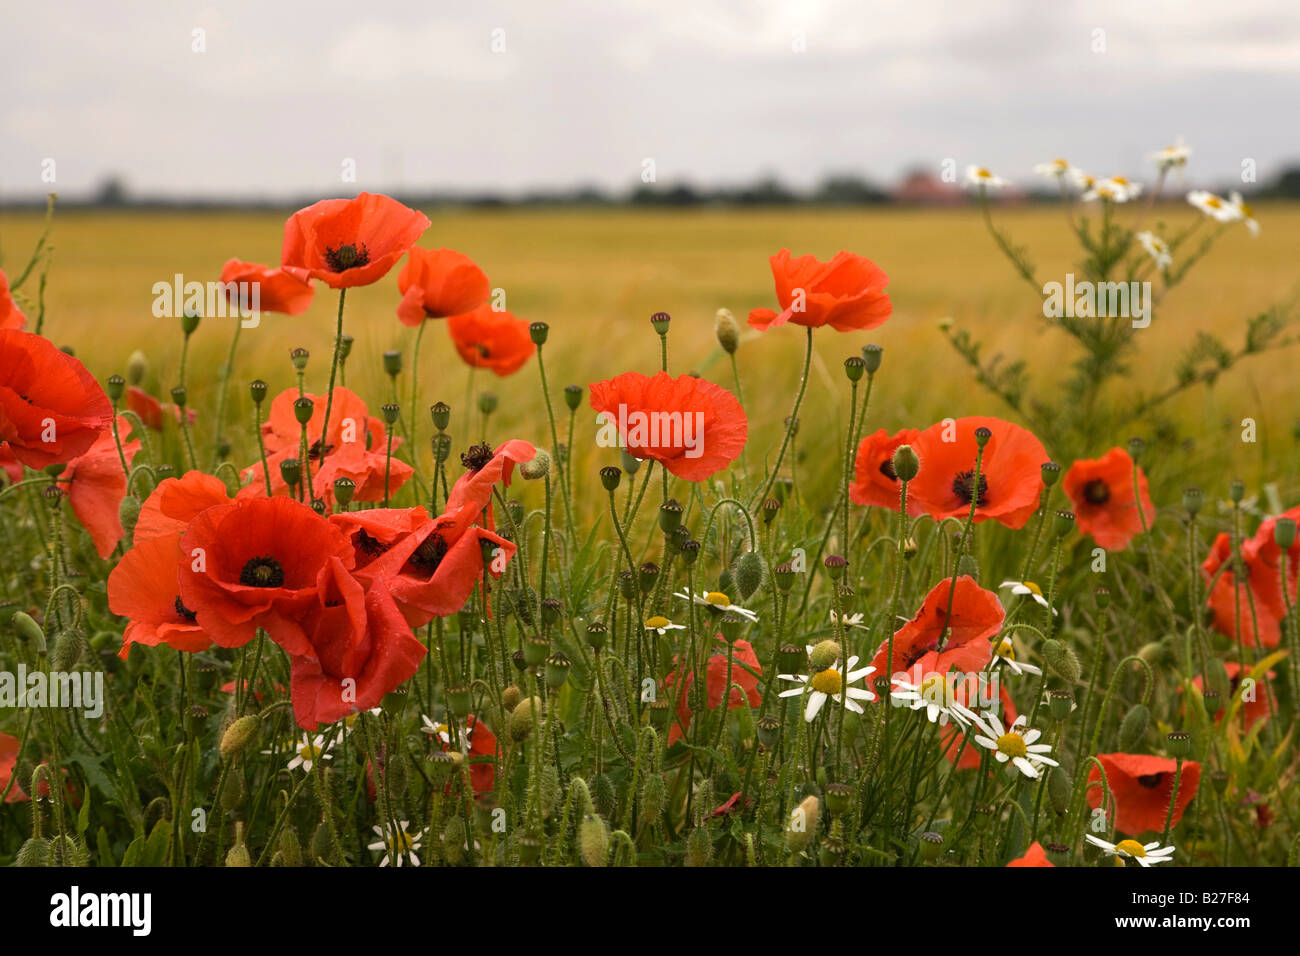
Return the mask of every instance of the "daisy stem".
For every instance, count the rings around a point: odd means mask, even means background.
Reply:
[[[762,491],[751,501],[751,507],[768,496],[778,475],[793,433],[808,381],[813,345],[813,327],[806,328],[806,345],[802,372],[799,387],[778,455]]]
[[[322,422],[321,437],[321,463],[323,467],[328,448],[328,427],[331,414],[336,379],[340,363],[340,356],[343,338],[344,307],[345,303],[346,288],[339,289],[339,299],[336,323],[336,332],[330,374],[325,414]]]

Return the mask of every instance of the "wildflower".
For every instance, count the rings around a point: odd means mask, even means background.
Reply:
[[[1254,219],[1252,206],[1244,201],[1240,192],[1232,191],[1229,196],[1228,205],[1236,212],[1234,219],[1239,219],[1244,222],[1248,230],[1253,237],[1258,237],[1260,230],[1258,222]]]
[[[109,558],[124,534],[118,511],[126,493],[127,482],[122,466],[122,456],[130,466],[141,447],[141,442],[131,437],[132,426],[128,419],[118,416],[119,439],[115,439],[111,431],[102,432],[87,451],[69,461],[59,480],[68,494],[68,502],[78,520],[90,535],[96,551],[101,558]]]
[[[789,250],[783,249],[770,258],[780,312],[764,308],[752,310],[747,320],[751,327],[763,331],[791,322],[810,328],[829,326],[838,331],[863,331],[882,325],[892,315],[892,305],[885,289],[889,278],[873,261],[842,250],[827,262],[821,262],[810,254],[792,258]]]
[[[1039,765],[1057,766],[1058,762],[1046,755],[1051,751],[1051,745],[1034,743],[1041,737],[1041,731],[1037,729],[1025,731],[1028,721],[1027,715],[1020,715],[1007,730],[995,712],[984,712],[984,721],[990,731],[990,735],[975,734],[975,742],[993,752],[998,763],[1010,763],[1028,778],[1039,777]]]
[[[1073,168],[1065,158],[1058,158],[1048,162],[1035,165],[1033,169],[1034,173],[1063,181]]]
[[[842,674],[839,660],[830,667],[811,675],[777,674],[780,679],[799,683],[803,686],[781,692],[779,696],[783,698],[808,694],[808,701],[805,710],[805,721],[810,722],[816,718],[828,698],[832,699],[838,704],[842,702],[846,708],[860,714],[865,712],[857,700],[875,701],[877,696],[869,689],[849,686],[875,672],[875,667],[854,669],[859,660],[858,656],[850,656]]]
[[[443,318],[471,312],[486,302],[490,294],[488,277],[467,255],[450,249],[431,250],[414,246],[398,276],[398,291],[403,295],[396,312],[403,324],[415,327],[430,318]]]
[[[731,686],[727,688],[728,656],[726,650],[713,654],[708,660],[706,672],[707,707],[711,710],[719,708],[726,693],[728,710],[744,707],[759,707],[763,700],[758,688],[762,670],[752,645],[741,638],[733,643],[731,654]],[[693,684],[694,671],[688,666],[681,684],[676,711],[677,719],[669,730],[669,746],[682,736],[682,728],[688,726],[693,714],[689,701],[689,691]],[[675,668],[664,679],[665,688],[671,688],[678,683],[678,673]],[[725,643],[719,633],[714,640]]]
[[[860,441],[855,458],[854,480],[849,488],[850,500],[857,504],[881,507],[897,511],[900,505],[899,480],[893,465],[894,452],[902,445],[915,443],[919,434],[917,429],[903,429],[892,435],[881,429]],[[908,511],[913,515],[921,513],[921,507],[913,495],[909,494]]]
[[[391,825],[383,827],[376,825],[372,828],[379,839],[367,845],[367,850],[384,852],[379,865],[384,868],[390,865],[402,867],[404,859],[408,860],[411,866],[421,866],[419,857],[415,851],[420,849],[423,836],[423,830],[412,834],[408,832],[409,821],[400,820],[395,830]]]
[[[672,623],[668,618],[661,616],[653,616],[644,621],[644,626],[647,631],[652,631],[663,637],[670,630],[680,629],[684,630],[686,626]]]
[[[328,752],[328,747],[324,735],[318,734],[313,738],[305,732],[300,740],[294,739],[289,741],[282,750],[291,750],[294,755],[287,764],[287,769],[292,770],[300,767],[309,774],[316,763],[331,759],[333,755]],[[262,750],[263,755],[273,755],[276,751],[272,749]]]
[[[1149,529],[1155,517],[1155,510],[1148,493],[1146,475],[1137,467],[1135,491],[1134,461],[1124,448],[1114,447],[1097,460],[1077,460],[1065,474],[1061,487],[1070,500],[1080,531],[1093,537],[1097,544],[1108,550],[1124,550],[1134,536],[1141,532],[1144,522]],[[1138,494],[1141,499],[1141,514],[1137,506]]]
[[[1029,596],[1042,607],[1047,608],[1051,605],[1043,594],[1040,587],[1033,581],[1025,582],[1013,580],[1006,580],[999,585],[999,589],[1010,589],[1016,596]]]
[[[1048,858],[1045,850],[1039,842],[1035,841],[1029,846],[1024,855],[1007,863],[1006,867],[1055,867]]]
[[[181,408],[171,403],[164,403],[137,386],[128,386],[126,390],[126,402],[128,410],[137,415],[145,426],[156,431],[162,431],[165,415],[170,414],[179,424],[182,420],[183,413],[185,425],[193,425],[198,419],[197,411],[191,408],[186,409],[182,412]]]
[[[108,576],[107,588],[109,607],[113,613],[128,619],[119,656],[126,659],[133,644],[153,646],[165,644],[179,651],[197,652],[207,649],[213,643],[179,595],[179,569],[184,556],[180,546],[181,534],[174,533],[156,536],[137,542],[121,559]]]
[[[1108,855],[1115,857],[1121,865],[1124,859],[1133,859],[1144,868],[1170,860],[1175,850],[1174,846],[1160,847],[1159,841],[1143,844],[1131,839],[1121,841],[1116,845],[1089,834],[1084,835],[1090,843],[1099,847]]]
[[[1076,167],[1072,167],[1068,174],[1076,188],[1082,192],[1090,192],[1097,184],[1097,178]]]
[[[673,596],[704,606],[720,615],[728,613],[736,614],[753,622],[758,622],[758,616],[756,612],[731,603],[727,595],[717,591],[703,592],[693,595],[685,590],[681,592],[675,592]]]
[[[467,313],[453,315],[447,319],[447,328],[457,352],[468,365],[474,368],[488,368],[501,378],[519,370],[537,350],[529,334],[529,324],[505,310],[496,310],[484,304]]]
[[[430,224],[427,217],[387,196],[363,192],[354,199],[327,199],[294,213],[286,222],[280,262],[285,271],[304,281],[310,278],[319,279],[336,290],[371,284],[382,278],[411,248]]]
[[[363,712],[377,718],[382,712],[382,708],[377,706],[363,710],[356,710],[342,718],[338,734],[333,744],[336,746],[342,743],[344,739],[350,736],[354,730],[357,722]]]
[[[1234,563],[1232,537],[1226,531],[1217,536],[1201,566],[1203,579],[1207,582],[1218,575],[1205,603],[1213,612],[1213,627],[1235,641],[1239,636],[1244,647],[1276,648],[1281,640],[1281,623],[1287,612],[1281,591],[1280,568],[1267,558],[1270,553],[1280,554],[1280,549],[1257,536],[1240,542],[1240,565]],[[1287,586],[1294,600],[1296,587],[1294,571],[1298,549],[1294,546],[1289,554]]]
[[[1039,440],[1026,428],[992,417],[969,417],[937,423],[922,431],[913,444],[923,464],[917,477],[910,483],[910,492],[916,496],[918,506],[937,521],[948,517],[967,518],[973,502],[975,522],[992,519],[1013,529],[1023,527],[1038,508],[1042,488],[1041,466],[1050,459]],[[979,448],[977,430],[986,429],[992,433],[983,449],[976,489],[975,464]]]
[[[231,502],[225,483],[220,478],[197,471],[189,471],[179,478],[166,478],[158,484],[143,503],[134,531],[133,539],[136,545],[156,537],[182,534],[196,516],[211,507]]]
[[[994,640],[993,649],[993,656],[1009,667],[1015,674],[1020,675],[1027,673],[1034,675],[1041,675],[1041,669],[1033,665],[1017,661],[1012,640],[1009,636],[1003,635]]]
[[[1242,214],[1240,209],[1215,194],[1202,190],[1192,190],[1186,196],[1187,201],[1206,215],[1222,223],[1231,222],[1240,218]]]
[[[314,289],[310,282],[285,269],[272,267],[231,258],[223,266],[220,281],[224,284],[236,284],[228,292],[233,304],[238,306],[251,307],[251,302],[242,302],[240,285],[245,283],[256,284],[258,291],[258,311],[263,312],[272,312],[297,315],[305,311],[310,305],[314,296]]]
[[[1098,198],[1119,204],[1136,199],[1142,190],[1141,184],[1129,180],[1121,176],[1114,176],[1103,180],[1095,181],[1091,186],[1080,198],[1084,201],[1090,201]]]
[[[837,622],[842,622],[843,626],[847,628],[852,628],[869,629],[863,622],[865,617],[864,613],[844,614],[839,614],[832,608],[829,613],[831,625],[835,626]]]
[[[1256,681],[1254,691],[1247,697],[1242,697],[1241,710],[1244,715],[1246,732],[1259,720],[1268,718],[1275,705],[1267,683],[1275,676],[1271,670],[1266,677]],[[1241,696],[1241,685],[1244,675],[1240,663],[1233,661],[1225,661],[1224,666],[1230,685],[1230,696],[1235,699]],[[1222,719],[1230,702],[1226,700],[1221,700],[1211,715],[1216,724]],[[1204,689],[1204,677],[1199,675],[1193,679],[1193,684],[1199,689]]]
[[[939,743],[947,760],[951,762],[956,761],[956,769],[978,769],[981,764],[981,749],[970,742],[965,732],[971,726],[980,726],[983,722],[976,712],[978,708],[990,706],[996,707],[1000,700],[1004,722],[1014,723],[1018,716],[1018,711],[1004,684],[1000,682],[981,682],[979,686],[972,688],[969,676],[963,680],[954,680],[951,684],[954,699],[977,718],[967,724],[954,720],[940,730]],[[986,702],[983,696],[983,688],[987,688],[992,683],[997,683],[998,700]],[[976,691],[973,701],[971,691]],[[911,709],[920,709],[914,705]],[[981,676],[988,672],[980,672]]]
[[[1122,833],[1133,834],[1163,830],[1171,801],[1176,762],[1171,758],[1122,753],[1097,754],[1100,763],[1105,769],[1107,783],[1114,798],[1114,828]],[[1177,799],[1169,826],[1178,826],[1186,807],[1196,795],[1201,773],[1201,765],[1194,761],[1183,761],[1181,768]],[[1102,792],[1100,787],[1089,787],[1088,798],[1094,808],[1101,805]],[[1089,771],[1088,783],[1100,782],[1100,773],[1094,764]]]
[[[1148,158],[1153,161],[1162,173],[1172,168],[1184,168],[1192,151],[1190,147],[1186,146],[1181,135],[1173,145],[1167,146],[1156,152],[1149,154]]]
[[[892,700],[902,701],[904,706],[913,711],[925,709],[927,720],[942,727],[947,725],[950,720],[964,727],[972,724],[982,726],[979,717],[957,698],[954,682],[950,681],[946,673],[932,672],[917,682],[910,682],[896,677],[893,682]]]
[[[1163,270],[1168,269],[1172,262],[1172,258],[1168,244],[1162,239],[1149,231],[1143,231],[1136,234],[1136,238],[1146,251],[1154,260],[1158,269]]]
[[[1006,614],[996,593],[981,588],[970,575],[960,575],[954,583],[946,577],[928,593],[916,615],[894,633],[892,665],[888,659],[889,641],[883,641],[871,663],[877,673],[890,675],[915,668],[924,662],[927,666],[921,673],[935,672],[945,674],[953,668],[969,674],[981,670],[992,658],[988,639],[1000,631]]]
[[[492,792],[495,788],[496,765],[495,759],[500,753],[497,738],[483,721],[471,713],[466,715],[459,730],[459,741],[460,753],[470,764],[469,771],[471,784],[476,794]],[[421,718],[424,732],[437,738],[444,752],[450,751],[452,744],[449,725],[442,722],[436,723],[423,714]]]
[[[450,513],[470,502],[477,504],[480,510],[486,509],[489,529],[493,527],[492,518],[492,500],[494,487],[499,483],[504,488],[509,488],[515,465],[533,460],[538,450],[529,442],[519,439],[513,439],[503,443],[494,450],[484,446],[476,446],[478,453],[462,455],[462,461],[468,469],[454,484],[449,494],[445,511]]]
[[[743,409],[731,392],[711,382],[688,375],[673,378],[663,371],[649,377],[631,371],[589,386],[591,407],[605,417],[605,428],[616,429],[618,438],[630,455],[640,460],[653,459],[678,478],[690,481],[701,481],[726,467],[740,455],[748,436],[748,423]]]
[[[11,329],[16,330],[24,328],[26,320],[24,313],[17,307],[10,290],[7,278],[3,270],[0,270],[0,330]]]
[[[974,165],[969,165],[966,171],[966,180],[968,184],[983,189],[1004,187],[1011,184],[994,174],[987,168]]]

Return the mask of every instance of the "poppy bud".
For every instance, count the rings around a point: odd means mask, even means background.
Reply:
[[[978,446],[981,450],[985,447],[992,436],[991,430],[986,427],[982,426],[975,430],[974,436]]]
[[[817,796],[811,794],[792,810],[786,825],[785,841],[787,849],[795,853],[801,852],[808,846],[816,832],[820,816],[820,803]]]
[[[659,512],[659,526],[666,535],[670,534],[678,528],[682,519],[683,508],[676,499],[669,498],[662,503]]]
[[[539,859],[543,842],[541,838],[535,831],[523,831],[515,838],[515,846],[519,855],[520,863],[525,866],[535,865]]]
[[[832,580],[837,581],[843,578],[847,568],[848,562],[846,558],[840,555],[833,554],[827,556],[823,562],[829,573]]]
[[[1057,463],[1050,461],[1042,464],[1040,471],[1041,478],[1047,488],[1053,487],[1059,479],[1061,472],[1061,466]]]
[[[706,827],[696,827],[690,831],[687,837],[684,855],[684,865],[693,868],[709,866],[712,860],[713,846],[710,834]]]
[[[1069,775],[1060,765],[1049,768],[1047,776],[1047,785],[1049,800],[1055,812],[1059,815],[1065,814],[1068,810],[1071,799],[1072,791]]]
[[[807,653],[804,648],[794,644],[786,643],[780,646],[778,650],[777,662],[778,672],[792,675],[802,673],[808,661]]]
[[[734,644],[739,639],[743,629],[744,619],[738,615],[726,613],[719,622],[719,629],[725,641],[729,644]]]
[[[1167,735],[1167,748],[1170,754],[1178,759],[1183,759],[1189,756],[1191,752],[1191,738],[1190,734],[1183,732],[1175,732]]]
[[[1135,751],[1139,747],[1146,732],[1149,720],[1149,710],[1143,704],[1137,703],[1130,708],[1121,723],[1118,738],[1120,749],[1125,752]]]
[[[15,858],[14,865],[20,867],[43,867],[48,865],[47,861],[49,856],[50,842],[46,837],[31,837],[22,844]]]
[[[449,708],[456,714],[464,715],[469,712],[470,698],[470,690],[468,686],[458,684],[446,688],[446,701]]]
[[[11,621],[20,638],[32,641],[36,646],[39,653],[45,653],[46,641],[44,631],[29,614],[19,611],[12,616]]]
[[[512,712],[522,699],[522,691],[517,685],[512,684],[504,687],[501,693],[502,706],[507,713]]]
[[[908,482],[916,478],[919,471],[919,459],[914,449],[909,444],[904,444],[896,448],[892,457],[892,467],[896,476],[902,481]]]
[[[297,458],[283,459],[279,464],[282,479],[292,488],[297,486],[301,478],[301,461]]]
[[[311,418],[314,410],[314,402],[310,397],[302,396],[295,400],[293,404],[293,409],[295,418],[300,425],[307,425]]]
[[[342,362],[346,360],[350,354],[354,341],[354,337],[348,334],[345,334],[338,340],[340,361]]]
[[[1141,459],[1146,447],[1145,441],[1139,437],[1134,437],[1129,439],[1128,443],[1129,453],[1134,463],[1138,463]]]
[[[595,651],[600,651],[604,646],[608,636],[608,627],[604,622],[598,621],[594,621],[589,623],[586,629],[586,638],[588,646]]]
[[[851,356],[844,361],[844,366],[846,375],[849,380],[854,383],[860,381],[865,371],[865,360],[859,356]]]
[[[333,486],[334,498],[340,507],[346,509],[351,502],[355,493],[356,485],[353,479],[346,477],[341,477],[334,480]]]
[[[763,500],[760,507],[761,515],[763,521],[765,525],[770,525],[783,505],[777,498],[770,497]]]
[[[53,670],[61,672],[71,672],[87,650],[88,646],[84,633],[79,630],[71,629],[62,631],[57,634],[50,654],[50,663]]]
[[[1073,703],[1073,696],[1069,691],[1061,690],[1052,690],[1047,693],[1049,710],[1053,718],[1058,721],[1066,720],[1072,711]]]
[[[1227,771],[1221,770],[1213,770],[1210,775],[1211,782],[1214,789],[1219,795],[1223,795],[1225,792],[1230,779],[1230,775]]]
[[[975,558],[972,554],[962,554],[957,563],[957,572],[959,576],[969,576],[975,579],[979,578],[979,571],[978,564]]]
[[[1071,512],[1062,510],[1055,513],[1054,520],[1053,529],[1057,537],[1063,537],[1073,530],[1075,522],[1075,515]]]
[[[258,379],[250,383],[249,388],[251,398],[255,405],[260,405],[267,395],[268,386],[265,381]]]
[[[386,424],[391,425],[396,422],[400,414],[400,404],[390,402],[381,406],[381,414]]]
[[[687,540],[680,546],[679,550],[685,563],[688,567],[693,566],[698,558],[700,547],[699,542],[694,540]]]
[[[612,492],[618,488],[621,479],[622,471],[618,467],[612,466],[607,466],[600,469],[600,478],[603,486],[607,491]]]
[[[1043,845],[1049,861],[1058,867],[1063,867],[1068,863],[1070,852],[1070,848],[1066,845],[1058,843],[1048,843]]]
[[[868,375],[874,375],[881,365],[883,348],[876,344],[868,344],[862,347],[862,354]]]
[[[1285,551],[1290,549],[1296,540],[1296,521],[1289,517],[1279,517],[1276,521],[1274,528],[1274,539],[1277,546]]]
[[[478,408],[481,414],[488,416],[492,414],[497,409],[499,402],[498,397],[493,392],[481,392],[478,397]]]
[[[761,555],[755,551],[747,551],[737,559],[734,576],[736,587],[742,601],[746,600],[756,593],[761,586],[766,575],[766,565]]]
[[[187,401],[187,389],[183,386],[175,386],[170,391],[171,397],[178,408],[184,409]]]
[[[1094,593],[1097,609],[1104,610],[1109,606],[1110,600],[1110,594],[1108,589],[1104,587],[1098,587]]]
[[[1057,639],[1048,639],[1042,646],[1041,651],[1045,662],[1053,672],[1069,683],[1073,683],[1079,679],[1081,672],[1081,665],[1074,651]]]
[[[260,727],[260,718],[255,715],[247,715],[236,720],[227,728],[222,736],[219,746],[219,752],[223,760],[229,760],[238,755],[253,741]]]
[[[850,784],[839,782],[827,784],[824,796],[827,809],[833,817],[839,817],[846,813],[852,808],[854,789]]]
[[[537,697],[533,696],[520,701],[510,715],[508,721],[508,731],[511,739],[517,743],[522,741],[528,737],[532,730],[534,715],[539,722],[542,718],[542,701]]]
[[[544,478],[550,473],[551,457],[545,450],[537,449],[535,456],[530,461],[522,463],[519,467],[521,476],[527,480],[539,480]]]
[[[119,506],[119,520],[125,535],[129,538],[132,534],[137,523],[141,508],[141,502],[133,496],[128,495],[123,498]]]
[[[780,739],[781,723],[780,719],[769,714],[758,719],[755,724],[758,738],[760,745],[770,752]]]
[[[229,850],[225,859],[225,867],[252,867],[251,855],[246,845],[242,842],[235,845]]]
[[[933,831],[927,831],[919,834],[918,841],[921,858],[926,861],[933,861],[942,855],[944,842],[943,837],[940,833]]]
[[[226,782],[221,794],[221,806],[228,813],[237,810],[244,802],[246,795],[246,789],[242,773],[229,773],[226,778]]]
[[[291,824],[286,824],[282,830],[278,843],[278,851],[285,866],[290,867],[298,867],[302,865],[302,850],[297,829]]]
[[[542,665],[550,654],[550,641],[545,637],[538,634],[533,634],[524,639],[524,661],[530,667],[536,667]]]
[[[198,313],[193,310],[186,310],[183,315],[181,321],[181,325],[183,332],[187,337],[195,332],[199,325],[201,317]]]
[[[115,405],[121,398],[125,389],[126,381],[120,374],[112,374],[106,381],[106,392],[111,402]]]
[[[664,336],[668,333],[671,317],[667,312],[657,312],[651,315],[650,320],[652,326],[657,334]]]
[[[1239,479],[1234,479],[1230,482],[1229,489],[1229,497],[1232,502],[1237,503],[1241,502],[1244,498],[1246,489],[1244,482]]]
[[[833,666],[842,659],[843,653],[841,646],[837,641],[826,639],[815,645],[809,656],[809,663],[812,669],[817,672],[823,671]]]
[[[1218,691],[1225,698],[1231,695],[1232,686],[1223,661],[1217,657],[1212,657],[1208,660],[1206,685]]]
[[[654,587],[658,579],[660,571],[659,566],[652,562],[644,562],[639,569],[639,585],[643,593],[649,593]]]
[[[788,593],[793,584],[796,573],[789,562],[782,562],[773,569],[773,574],[778,588],[784,593]]]
[[[394,350],[384,351],[382,358],[383,367],[386,374],[393,378],[399,375],[402,370],[402,352]]]
[[[607,825],[599,815],[588,814],[579,826],[578,839],[581,859],[588,866],[597,867],[606,865],[609,849],[609,833]]]
[[[549,327],[546,322],[532,322],[529,327],[530,338],[535,345],[540,346],[544,345],[548,338]]]
[[[721,347],[729,354],[733,354],[738,350],[739,334],[739,326],[732,312],[725,308],[719,308],[715,315],[715,335]]]
[[[291,349],[290,354],[291,362],[296,371],[302,372],[306,369],[310,355],[309,350],[299,347]]]
[[[127,363],[127,382],[132,385],[140,385],[148,371],[148,359],[141,350],[135,350],[129,357]]]

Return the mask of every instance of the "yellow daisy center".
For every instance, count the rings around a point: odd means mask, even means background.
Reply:
[[[1116,844],[1116,850],[1127,854],[1136,858],[1145,857],[1147,854],[1144,846],[1136,840],[1128,839]]]
[[[400,832],[390,837],[386,842],[390,853],[401,855],[409,853],[413,848],[413,837],[405,832]]]
[[[1009,638],[1003,637],[995,650],[996,655],[1007,660],[1015,661],[1015,656],[1014,649],[1012,643]]]
[[[713,591],[715,592],[708,592],[705,596],[705,601],[709,604],[715,606],[727,606],[731,603],[727,595],[721,592]]]
[[[1023,738],[1019,733],[1009,732],[997,738],[998,751],[1010,757],[1019,758],[1027,757],[1028,752]]]
[[[832,667],[818,673],[812,677],[810,684],[813,690],[829,695],[839,694],[842,687],[842,678],[840,673]]]
[[[1205,201],[1206,205],[1212,208],[1218,208],[1222,205],[1222,201],[1216,196],[1210,196]]]
[[[1122,187],[1126,186],[1129,184],[1127,179],[1123,177],[1117,176],[1112,178],[1113,183]]]
[[[988,169],[984,168],[979,168],[976,172],[977,178],[992,178],[992,174]]]
[[[298,756],[305,761],[315,761],[320,755],[320,749],[313,744],[308,742],[304,742],[297,747]]]
[[[941,704],[945,706],[950,703],[951,699],[948,682],[944,676],[935,674],[925,678],[919,688],[922,699],[928,703],[932,702]]]
[[[661,629],[672,623],[668,618],[661,616],[653,616],[645,621],[645,627],[649,629]]]
[[[1245,218],[1253,218],[1253,209],[1248,203],[1241,203],[1239,208]]]

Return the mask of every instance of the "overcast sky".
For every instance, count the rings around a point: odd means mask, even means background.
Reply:
[[[258,197],[400,188],[516,190],[540,186],[631,186],[651,158],[659,182],[736,183],[769,173],[803,187],[829,171],[850,171],[888,181],[913,164],[982,163],[1011,180],[1028,181],[1033,163],[1061,155],[1097,173],[1148,173],[1145,154],[1183,134],[1193,149],[1192,180],[1221,183],[1238,177],[1243,158],[1256,160],[1261,181],[1300,155],[1300,2],[1296,0],[842,0],[556,0],[519,2],[415,0],[166,2],[9,0],[0,40],[0,197],[43,194],[42,162],[53,159],[57,190],[77,196],[117,173],[136,194]],[[355,184],[341,178],[348,159],[356,161]]]

